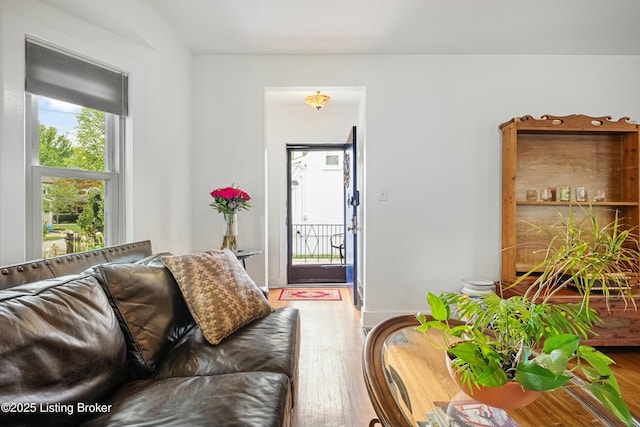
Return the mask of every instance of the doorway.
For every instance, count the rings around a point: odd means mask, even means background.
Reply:
[[[351,157],[352,161],[359,164],[358,170],[351,168],[354,177],[358,175],[360,189],[365,186],[364,173],[364,149],[366,114],[366,88],[361,86],[322,87],[322,92],[331,96],[331,103],[320,110],[307,106],[304,101],[305,97],[316,92],[317,87],[265,87],[265,140],[267,155],[265,182],[266,190],[266,221],[264,232],[266,261],[265,272],[270,288],[285,287],[290,284],[288,276],[288,211],[287,146],[302,144],[315,145],[328,143],[339,146],[345,143],[347,135],[354,124],[359,127],[357,148]],[[358,259],[353,268],[361,273],[356,276],[358,295],[364,295],[364,267],[366,255],[363,245],[365,231],[364,227],[358,233]],[[346,245],[345,258],[348,271],[350,261],[348,244]],[[348,216],[343,222],[352,229],[353,218]],[[364,203],[358,207],[359,214],[364,215]],[[350,197],[345,197],[345,206],[349,203]],[[348,282],[344,282],[345,286],[355,286]],[[334,257],[333,264],[337,264]]]
[[[289,284],[320,283],[344,283],[346,279],[345,257],[344,190],[343,180],[345,144],[329,144],[295,145],[286,146],[287,160],[287,275]]]

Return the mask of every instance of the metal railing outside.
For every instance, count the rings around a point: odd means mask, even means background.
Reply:
[[[292,253],[293,263],[300,263],[311,262],[320,263],[324,262],[329,263],[341,263],[344,250],[344,224],[292,224]]]

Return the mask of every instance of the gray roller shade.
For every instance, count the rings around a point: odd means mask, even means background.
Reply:
[[[36,95],[40,95],[78,105],[123,116],[128,115],[128,79],[126,74],[103,67],[93,63],[27,40],[26,45],[26,91]]]

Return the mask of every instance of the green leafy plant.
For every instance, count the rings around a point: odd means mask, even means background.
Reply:
[[[419,329],[435,345],[448,352],[455,370],[461,377],[461,382],[471,390],[483,387],[496,387],[515,381],[524,388],[537,391],[548,391],[566,387],[584,386],[607,408],[627,425],[633,425],[631,414],[621,395],[619,386],[611,367],[614,362],[602,352],[580,342],[593,334],[592,327],[603,321],[589,305],[590,292],[597,288],[608,298],[614,289],[633,302],[628,284],[629,272],[633,272],[639,256],[637,242],[632,231],[624,228],[617,215],[611,223],[601,226],[593,210],[589,208],[583,221],[576,221],[572,213],[550,229],[554,235],[546,251],[544,261],[518,279],[512,286],[522,283],[529,284],[523,295],[506,299],[492,293],[477,299],[456,293],[428,294],[427,301],[431,309],[431,317],[418,312]],[[560,290],[570,285],[576,288],[582,297],[579,304],[555,304],[549,301]],[[433,340],[426,332],[434,328],[441,332],[444,344]],[[571,379],[576,374],[581,378],[580,385]]]
[[[543,299],[548,300],[561,289],[571,285],[583,295],[583,303],[588,307],[592,291],[596,289],[606,296],[607,304],[612,291],[635,306],[631,291],[630,279],[637,276],[639,257],[636,229],[625,227],[616,210],[612,221],[602,225],[595,211],[590,207],[582,209],[584,216],[579,220],[571,209],[566,217],[560,215],[558,222],[550,227],[544,227],[529,224],[535,229],[552,237],[546,250],[544,260],[516,280],[512,286],[534,279],[525,296],[535,300]]]

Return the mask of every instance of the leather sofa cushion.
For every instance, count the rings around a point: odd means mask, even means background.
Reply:
[[[0,425],[72,425],[86,415],[75,411],[76,402],[98,403],[128,379],[126,360],[125,340],[115,315],[99,283],[92,276],[66,276],[17,286],[0,292],[0,391],[0,403],[35,403],[36,413],[0,411]],[[67,411],[46,411],[47,406],[57,404],[72,405],[74,409],[69,415]]]
[[[129,363],[133,373],[138,378],[147,376],[155,370],[157,364],[184,334],[195,325],[194,321],[183,299],[179,288],[172,275],[157,257],[151,257],[134,264],[126,264],[116,263],[97,266],[96,270],[98,280],[102,284],[119,321],[126,338]]]
[[[227,336],[253,320],[271,313],[273,309],[262,292],[248,275],[240,262],[229,249],[177,256],[163,256],[162,261],[169,269],[178,283],[188,307],[208,342],[215,345]]]
[[[186,335],[167,356],[157,369],[153,378],[162,378],[183,376],[212,375],[240,372],[263,371],[282,373],[288,376],[293,383],[297,377],[297,357],[299,353],[300,323],[299,312],[296,308],[284,307],[267,316],[260,318],[241,328],[215,346],[210,345],[204,337],[200,328],[195,328]]]
[[[112,406],[111,411],[85,423],[84,427],[128,426],[188,427],[213,426],[237,427],[244,426],[279,427],[290,425],[291,402],[287,377],[282,374],[261,372],[210,376],[202,376],[178,378],[169,378],[157,381],[141,380],[130,383],[117,392],[109,402]]]

